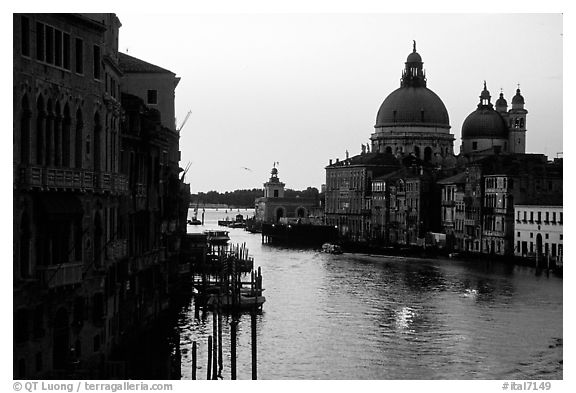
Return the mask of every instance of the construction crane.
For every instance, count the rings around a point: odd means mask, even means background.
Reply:
[[[177,132],[180,132],[181,130],[184,126],[192,112],[191,109],[187,114],[185,118],[180,126],[177,130]]]

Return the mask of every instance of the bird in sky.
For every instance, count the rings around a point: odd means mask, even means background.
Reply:
[[[249,171],[253,171],[249,168],[245,167],[240,167],[243,169]]]

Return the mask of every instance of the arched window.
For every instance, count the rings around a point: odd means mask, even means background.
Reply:
[[[30,128],[30,121],[31,113],[30,109],[27,95],[24,95],[21,105],[21,110],[20,127],[21,131],[20,148],[20,162],[23,164],[29,164],[30,162],[31,139]]]
[[[102,263],[103,249],[103,227],[101,218],[99,212],[97,212],[94,221],[94,242],[93,246],[94,250],[94,266],[97,268],[101,267]]]
[[[67,363],[69,351],[69,330],[68,313],[64,308],[60,308],[56,313],[53,325],[53,369],[63,369],[68,365]]]
[[[67,167],[71,167],[70,156],[70,148],[71,138],[70,133],[71,125],[71,121],[69,105],[67,103],[64,108],[62,128],[62,166]]]
[[[46,144],[44,145],[45,153],[45,166],[52,166],[54,163],[54,117],[52,100],[48,99],[47,103],[46,118],[45,126],[46,138]]]
[[[82,112],[79,108],[76,113],[75,137],[75,149],[74,147],[75,167],[78,168],[82,168],[83,156],[83,125]]]
[[[102,137],[101,133],[102,127],[99,113],[97,111],[94,117],[94,141],[93,170],[96,172],[101,171],[101,146],[102,140],[101,142]]]
[[[306,210],[302,207],[299,207],[296,212],[297,217],[300,218],[304,218],[306,214]]]
[[[432,157],[432,148],[429,146],[427,146],[424,150],[424,161],[430,161]]]
[[[57,100],[55,105],[54,118],[54,166],[61,166],[62,164],[62,120],[60,104]]]
[[[392,148],[389,146],[387,146],[385,150],[386,153],[388,154],[392,154]]]
[[[522,128],[524,127],[524,118],[520,118],[520,122],[519,127]]]
[[[36,144],[36,163],[42,166],[45,162],[45,153],[44,148],[46,139],[45,138],[45,112],[44,101],[42,95],[38,96],[37,105],[36,130],[36,138],[37,136]]]
[[[415,146],[414,149],[414,155],[418,158],[420,158],[420,148],[419,146]]]
[[[28,214],[25,211],[22,216],[20,225],[19,264],[19,269],[20,277],[23,278],[29,277],[30,273],[30,257],[31,235],[30,231]]]

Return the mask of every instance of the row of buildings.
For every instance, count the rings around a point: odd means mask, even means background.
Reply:
[[[125,378],[121,353],[114,351],[132,331],[153,321],[168,308],[170,299],[179,283],[180,241],[185,232],[190,190],[180,174],[179,132],[175,128],[174,107],[175,88],[180,80],[174,73],[117,51],[120,23],[115,14],[13,14],[13,21],[13,300],[14,342],[13,362],[14,378]]]
[[[371,136],[371,146],[363,146],[361,154],[340,160],[331,160],[326,168],[325,218],[327,223],[338,227],[340,235],[347,240],[386,246],[401,245],[412,246],[440,245],[450,250],[537,258],[542,257],[561,262],[562,252],[562,158],[551,160],[541,154],[525,153],[527,109],[519,87],[509,106],[502,92],[494,105],[485,81],[477,107],[465,120],[462,127],[460,153],[456,156],[453,151],[454,136],[450,132],[449,115],[441,99],[428,86],[422,60],[414,42],[413,50],[407,58],[399,87],[384,100],[378,111],[374,132]]]

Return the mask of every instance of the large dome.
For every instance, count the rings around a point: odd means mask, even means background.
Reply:
[[[409,126],[416,126],[439,127],[449,128],[449,117],[445,106],[441,99],[432,91],[424,86],[414,87],[410,86],[401,87],[390,94],[383,102],[378,112],[375,127],[398,126],[398,125]]]
[[[479,108],[468,116],[465,120],[462,127],[462,139],[487,138],[493,138],[506,139],[508,136],[508,129],[505,121],[497,111],[489,108]]]

